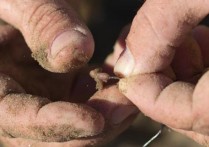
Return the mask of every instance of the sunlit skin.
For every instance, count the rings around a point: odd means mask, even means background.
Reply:
[[[128,35],[126,39],[126,49],[121,55],[114,69],[117,74],[127,77],[119,81],[119,90],[130,99],[145,115],[150,117],[155,120],[164,124],[171,128],[189,136],[201,144],[208,146],[209,139],[208,134],[208,126],[209,122],[208,107],[209,103],[208,98],[208,78],[209,73],[207,69],[209,65],[209,28],[205,26],[198,26],[198,24],[209,12],[209,0],[194,1],[196,0],[189,1],[185,0],[180,1],[176,0],[147,0],[138,12],[133,21]],[[164,72],[169,69],[166,73]]]
[[[89,76],[89,72],[94,68],[85,65],[90,59],[93,53],[94,47],[94,42],[91,33],[71,7],[63,1],[52,1],[48,0],[44,1],[34,1],[30,0],[26,1],[12,1],[6,0],[0,2],[0,18],[16,27],[19,31],[8,25],[0,25],[0,46],[1,50],[0,55],[0,80],[1,90],[0,88],[1,102],[0,113],[1,119],[0,124],[1,142],[8,146],[54,146],[58,147],[63,146],[88,146],[86,145],[96,146],[103,144],[113,139],[130,125],[138,112],[138,109],[124,96],[119,91],[116,85],[105,87],[96,93],[95,83],[93,79]],[[111,72],[116,59],[111,59],[108,64],[104,63],[103,67]],[[114,58],[119,56],[119,52]]]
[[[40,67],[36,61],[32,59],[30,52],[19,32],[10,26],[6,25],[0,27],[0,38],[2,38],[2,42],[0,44],[1,50],[0,71],[4,74],[0,74],[0,82],[2,89],[0,90],[1,98],[1,112],[0,114],[2,118],[0,123],[2,128],[1,135],[6,136],[0,138],[3,143],[7,145],[18,146],[26,146],[30,145],[37,146],[81,146],[102,144],[114,138],[129,126],[138,112],[137,108],[124,96],[119,91],[117,86],[108,86],[97,92],[95,87],[96,85],[94,81],[89,75],[89,73],[92,67],[84,67],[78,71],[63,74],[57,73],[52,73]],[[128,113],[120,117],[115,117],[121,113]],[[106,65],[103,65],[111,68],[110,64]],[[103,111],[104,108],[109,111]],[[56,143],[57,142],[64,142],[62,143]],[[54,143],[48,143],[53,141]],[[7,37],[4,36],[6,33]],[[77,102],[80,104],[75,104]],[[85,139],[80,139],[84,137]]]
[[[89,76],[90,67],[84,67],[90,59],[94,50],[94,41],[90,31],[70,6],[63,0],[15,0],[0,0],[0,18],[13,26],[21,32],[24,38],[11,26],[0,26],[0,45],[1,49],[0,82],[1,86],[0,133],[5,137],[1,137],[3,143],[13,146],[81,146],[102,144],[115,137],[130,125],[135,115],[139,110],[153,119],[169,127],[190,137],[203,145],[209,145],[208,128],[208,81],[209,75],[207,71],[209,64],[209,54],[208,50],[209,29],[204,26],[196,26],[209,12],[209,0],[147,0],[137,13],[131,25],[130,30],[126,28],[116,43],[114,52],[104,62],[104,71],[111,71],[114,66],[115,74],[125,77],[119,81],[118,86],[108,86],[95,93],[95,83]],[[38,61],[42,68],[34,60]],[[133,103],[139,108],[137,110]],[[33,60],[30,55],[32,52]]]

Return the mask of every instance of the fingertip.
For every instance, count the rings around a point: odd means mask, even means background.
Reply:
[[[90,32],[86,32],[84,33],[80,31],[75,29],[71,29],[60,34],[55,38],[49,50],[49,52],[47,57],[48,63],[49,61],[49,66],[43,62],[43,63],[40,62],[44,60],[42,60],[38,59],[41,64],[46,68],[51,71],[56,72],[70,72],[75,70],[83,66],[89,61],[93,54],[94,48],[94,43],[93,38]]]
[[[114,68],[114,72],[117,76],[122,77],[127,77],[131,75],[134,69],[135,65],[135,61],[133,56],[130,50],[128,48],[124,50],[121,54]]]
[[[73,139],[79,139],[79,138],[95,136],[103,132],[104,126],[104,119],[102,115],[98,112],[90,107],[80,104],[76,104],[64,102],[55,102],[51,103],[48,99],[42,97],[34,96],[26,94],[10,94],[5,97],[1,102],[1,115],[3,119],[0,121],[1,127],[8,135],[18,138],[25,138],[37,140],[47,142],[58,142],[69,141]]]
[[[45,131],[46,129],[46,135],[41,138],[50,141],[68,141],[72,139],[76,139],[86,137],[95,136],[103,132],[104,126],[104,121],[105,123],[103,116],[98,112],[92,108],[86,105],[80,104],[76,104],[64,102],[56,102],[43,106],[45,107],[41,108],[39,112],[37,117],[38,119],[38,123],[43,123],[47,125]],[[50,127],[53,127],[54,136],[50,136]],[[58,124],[56,125],[53,124]]]

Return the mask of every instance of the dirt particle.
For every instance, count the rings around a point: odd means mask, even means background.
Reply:
[[[30,127],[30,130],[33,130],[34,134],[34,136],[30,139],[36,138],[40,139],[39,140],[48,142],[49,141],[56,141],[62,142],[72,140],[72,139],[85,137],[85,131],[81,129],[75,128],[69,125],[65,124],[62,125],[58,124],[53,124],[55,125],[47,126],[42,125],[36,126],[34,126]]]
[[[38,61],[38,62],[43,68],[48,69],[51,67],[47,58],[47,56],[46,47],[44,47],[40,48],[40,49],[35,51],[32,53],[32,57],[37,61]]]
[[[102,69],[98,68],[95,69],[90,71],[90,73],[89,73],[91,77],[95,80],[96,84],[96,89],[101,90],[102,90],[104,86],[104,82],[105,84],[108,80],[110,76],[106,73],[102,73]]]
[[[120,79],[118,85],[119,89],[121,93],[127,93],[127,85],[128,79],[124,78],[122,79]]]
[[[36,107],[37,109],[46,104],[49,103],[49,100],[45,98],[39,98],[39,97],[28,94],[21,93],[19,94],[10,94],[6,95],[2,101],[7,105],[7,111],[5,111],[9,114],[7,115],[11,115],[15,117],[19,117],[19,115],[23,114],[30,110],[31,107]]]

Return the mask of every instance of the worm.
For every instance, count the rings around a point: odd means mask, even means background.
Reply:
[[[103,70],[101,68],[97,68],[95,69],[90,71],[90,76],[95,80],[96,84],[96,89],[101,90],[102,90],[104,86],[105,85],[103,84],[108,82],[108,80],[113,79],[119,80],[119,78],[115,76],[111,76],[107,73],[101,71]]]

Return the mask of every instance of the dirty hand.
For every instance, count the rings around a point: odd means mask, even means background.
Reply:
[[[17,28],[21,32],[23,36],[15,29],[9,25],[0,25],[0,86],[0,134],[5,137],[0,138],[1,141],[9,146],[26,146],[30,145],[37,146],[78,146],[95,145],[106,142],[119,134],[130,125],[137,111],[134,105],[121,94],[115,86],[111,86],[95,93],[95,82],[88,76],[90,68],[84,66],[91,57],[93,53],[94,44],[92,36],[88,29],[69,6],[63,0],[18,0],[14,1],[10,0],[0,0],[0,18]],[[31,57],[31,52],[32,55],[44,69],[39,66]],[[109,68],[111,68],[113,59],[108,61]]]
[[[145,115],[174,129],[189,136],[198,142],[205,145],[209,145],[209,113],[208,109],[209,105],[209,83],[209,73],[207,69],[209,65],[209,28],[205,26],[197,26],[200,21],[209,13],[209,0],[180,0],[147,0],[138,12],[134,19],[127,37],[126,42],[127,48],[123,51],[114,68],[115,73],[124,77],[126,77],[119,82],[119,90],[132,101]]]

